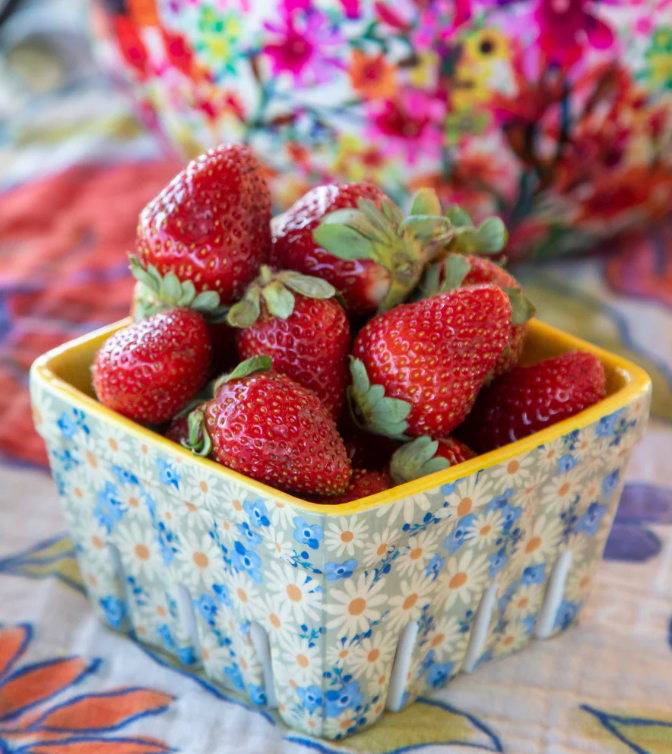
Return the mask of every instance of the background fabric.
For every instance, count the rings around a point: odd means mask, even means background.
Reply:
[[[431,753],[474,750],[564,754],[661,754],[672,750],[672,452],[672,220],[667,219],[637,235],[623,237],[591,258],[516,269],[543,319],[625,355],[644,366],[654,378],[654,414],[648,434],[635,453],[621,505],[594,590],[577,626],[559,639],[537,643],[520,654],[459,678],[447,689],[397,715],[387,715],[379,726],[336,745],[316,741],[287,730],[274,715],[262,712],[98,625],[86,601],[52,482],[45,469],[44,447],[32,428],[27,392],[27,371],[32,360],[47,349],[125,315],[132,283],[126,269],[126,251],[132,247],[138,210],[180,167],[136,122],[127,99],[97,73],[83,44],[80,59],[61,59],[53,46],[38,53],[61,60],[60,79],[21,101],[10,92],[19,76],[37,62],[25,44],[21,57],[5,56],[0,80],[0,625],[0,752],[44,754],[135,754],[175,750],[192,754],[216,752],[368,752],[426,751]],[[79,22],[73,17],[68,47],[73,52]],[[15,30],[15,41],[29,38]]]

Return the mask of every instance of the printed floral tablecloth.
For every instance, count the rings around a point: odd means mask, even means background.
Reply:
[[[626,238],[594,258],[517,270],[543,318],[643,364],[654,378],[654,415],[646,438],[635,453],[618,516],[593,593],[578,625],[559,639],[537,643],[519,655],[487,666],[472,676],[460,675],[450,687],[340,744],[318,742],[289,730],[277,719],[98,625],[83,595],[82,585],[58,505],[56,489],[45,469],[45,449],[32,428],[27,390],[27,371],[34,357],[60,343],[126,314],[131,285],[124,253],[132,245],[137,211],[176,170],[129,115],[126,100],[94,83],[68,105],[66,94],[17,111],[0,132],[0,594],[0,753],[38,754],[136,754],[178,751],[188,754],[282,752],[439,752],[476,750],[563,754],[661,754],[672,751],[672,463],[672,219],[643,235]]]

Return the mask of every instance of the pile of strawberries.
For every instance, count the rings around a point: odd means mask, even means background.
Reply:
[[[568,353],[530,366],[517,366],[534,309],[513,277],[500,264],[507,234],[501,221],[493,217],[476,226],[457,205],[443,210],[433,191],[424,188],[415,197],[408,217],[376,187],[368,184],[324,185],[310,191],[283,215],[271,219],[271,202],[260,166],[246,145],[222,145],[194,161],[142,210],[131,268],[137,280],[133,308],[135,323],[111,336],[98,352],[93,369],[93,386],[102,404],[237,472],[319,503],[352,501],[443,469],[523,437],[585,409],[605,397],[605,374],[599,359],[585,352]]]

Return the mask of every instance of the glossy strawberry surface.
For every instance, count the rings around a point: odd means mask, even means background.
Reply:
[[[270,196],[259,165],[250,148],[239,144],[224,144],[206,153],[190,163],[142,210],[137,235],[137,254],[143,266],[154,265],[162,276],[169,272],[175,273],[180,281],[191,280],[197,292],[212,290],[218,292],[222,305],[233,301],[255,276],[261,263],[266,260],[270,252],[271,238],[270,228],[271,206]]]
[[[407,433],[411,436],[427,435],[438,438],[447,436],[468,414],[487,375],[498,361],[508,341],[511,318],[511,306],[505,293],[495,286],[485,285],[468,288],[462,288],[411,304],[405,304],[372,319],[360,332],[355,342],[354,355],[363,362],[372,385],[382,385],[387,396],[411,403]]]
[[[313,498],[311,502],[334,505],[355,501],[370,496],[389,489],[389,485],[385,476],[378,472],[359,469],[354,469],[351,480],[345,492],[338,495],[326,498]]]
[[[314,391],[337,420],[345,401],[345,392],[349,377],[347,363],[350,346],[350,330],[348,318],[340,304],[335,299],[314,299],[296,294],[293,312],[285,319],[274,316],[265,311],[253,325],[238,331],[236,342],[241,362],[256,355],[266,354],[272,358],[274,370],[288,376],[300,384]]]
[[[264,372],[223,383],[205,407],[205,425],[213,445],[213,452],[220,463],[241,473],[280,489],[322,495],[331,495],[343,492],[349,483],[351,470],[343,442],[337,431],[335,422],[326,407],[313,392],[283,375],[272,372]]]
[[[290,209],[273,221],[273,243],[271,261],[277,269],[290,269],[325,279],[335,287],[342,295],[349,313],[354,316],[375,312],[389,290],[390,276],[385,267],[370,259],[343,260],[329,254],[314,241],[313,233],[326,215],[337,210],[356,207],[361,197],[378,203],[384,196],[383,192],[375,186],[365,183],[329,184],[314,188],[297,201]]]
[[[473,410],[459,431],[459,437],[476,450],[483,453],[523,438],[582,411],[606,396],[606,380],[603,366],[595,355],[585,352],[570,352],[540,362],[532,366],[519,366],[497,380],[480,394]]]
[[[93,370],[93,384],[97,397],[105,406],[140,423],[157,424],[168,421],[181,410],[206,382],[212,354],[212,349],[206,323],[197,312],[185,309],[173,309],[160,312],[115,333],[105,342],[96,355]]]

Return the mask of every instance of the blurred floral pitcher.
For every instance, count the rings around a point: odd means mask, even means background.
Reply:
[[[145,119],[189,157],[223,140],[248,140],[265,162],[278,208],[286,207],[313,184],[336,180],[377,182],[398,202],[419,186],[434,186],[445,202],[460,202],[476,216],[499,213],[510,227],[512,256],[555,256],[587,249],[612,234],[666,213],[672,203],[672,0],[301,0],[108,0],[95,8],[95,25],[103,58],[130,77]]]

